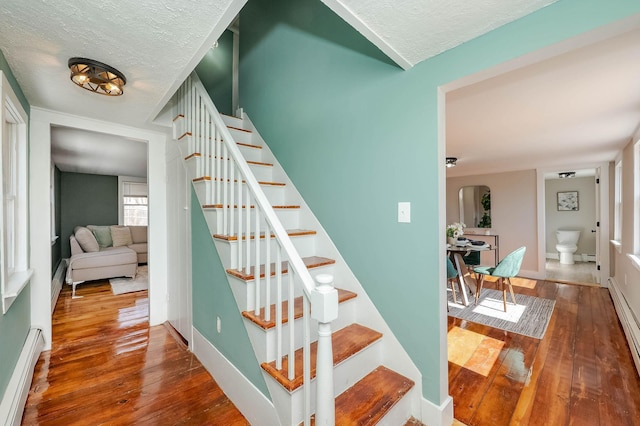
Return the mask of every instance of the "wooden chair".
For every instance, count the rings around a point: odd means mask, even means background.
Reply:
[[[474,272],[479,275],[479,283],[475,297],[475,304],[477,305],[486,275],[493,276],[498,278],[498,289],[502,291],[503,295],[504,309],[505,313],[507,310],[506,300],[507,298],[506,294],[505,279],[508,286],[512,297],[513,303],[516,304],[515,297],[510,279],[511,277],[515,277],[519,272],[526,249],[527,248],[523,246],[509,254],[494,267],[484,266],[479,266],[474,268]]]

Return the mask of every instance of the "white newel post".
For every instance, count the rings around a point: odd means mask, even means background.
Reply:
[[[317,285],[311,297],[312,317],[318,321],[318,336],[316,371],[316,425],[335,425],[335,401],[333,393],[333,360],[331,322],[338,317],[338,294],[333,285],[333,276],[328,274],[321,274],[316,277]]]

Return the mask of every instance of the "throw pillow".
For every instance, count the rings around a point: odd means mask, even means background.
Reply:
[[[88,228],[84,227],[77,227],[74,231],[74,235],[80,246],[84,252],[99,252],[99,245],[94,235]]]
[[[88,225],[87,228],[91,230],[95,237],[97,241],[100,248],[111,247],[113,243],[111,233],[110,226],[102,226]]]
[[[132,244],[132,238],[131,233],[129,228],[124,226],[110,226],[113,247],[127,246]]]

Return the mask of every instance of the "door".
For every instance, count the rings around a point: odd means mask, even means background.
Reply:
[[[601,276],[600,272],[601,266],[600,242],[601,236],[601,202],[600,182],[601,168],[597,167],[595,173],[595,218],[596,222],[594,226],[596,237],[596,251],[595,255],[596,269],[595,279],[597,284],[601,284]]]

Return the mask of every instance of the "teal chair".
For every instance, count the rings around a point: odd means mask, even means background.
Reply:
[[[458,303],[456,298],[455,281],[458,275],[458,271],[457,271],[449,257],[446,258],[447,268],[447,284],[451,283],[452,294],[454,303]],[[447,304],[447,310],[448,308],[448,302]]]
[[[516,302],[515,297],[510,279],[518,274],[521,266],[526,249],[527,248],[523,246],[509,254],[494,267],[484,266],[479,266],[474,268],[474,272],[479,275],[479,283],[475,297],[475,303],[477,305],[483,285],[485,275],[498,277],[498,282],[499,290],[502,290],[504,305],[504,311],[507,311],[505,279],[509,288],[514,305]]]

